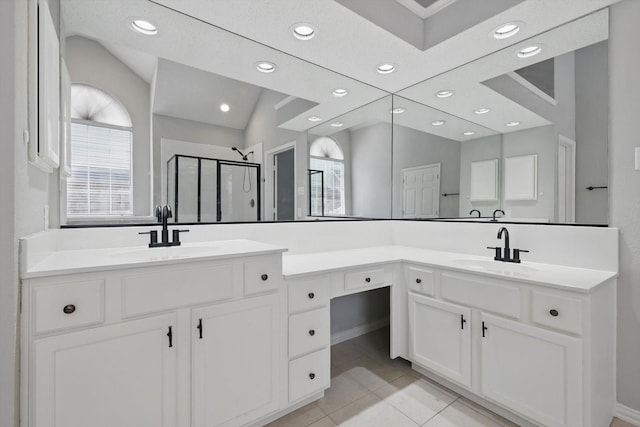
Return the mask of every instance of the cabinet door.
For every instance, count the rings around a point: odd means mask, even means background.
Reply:
[[[465,386],[470,387],[471,383],[471,346],[470,309],[465,307],[434,300],[411,292],[409,296],[409,326],[410,330],[409,349],[412,361],[432,370],[440,375]]]
[[[572,337],[489,315],[483,314],[482,319],[485,329],[481,347],[481,361],[482,393],[487,397],[546,426],[582,426],[582,382],[581,377],[582,363],[581,340]]]
[[[176,387],[177,365],[175,341],[176,337],[172,336],[171,348],[169,344],[169,327],[174,333],[177,317],[172,314],[45,338],[34,341],[33,378],[33,418],[29,425],[36,427],[152,427],[176,425]]]
[[[197,427],[229,426],[244,425],[260,417],[278,409],[279,379],[279,357],[286,357],[280,354],[279,321],[279,296],[275,294],[192,310],[193,338],[192,398],[193,410],[193,425]]]

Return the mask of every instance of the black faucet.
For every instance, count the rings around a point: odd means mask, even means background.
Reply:
[[[474,209],[469,212],[469,215],[471,215],[475,212],[477,212],[478,215],[476,216],[479,218],[481,217],[481,213],[478,209]]]
[[[497,209],[493,211],[493,217],[491,221],[496,222],[497,222],[496,214],[499,212],[502,213],[503,217],[505,214],[505,212],[504,211],[500,209]]]
[[[494,260],[506,262],[521,263],[520,257],[520,253],[524,252],[528,253],[528,250],[517,249],[513,249],[513,258],[511,258],[511,252],[509,238],[509,232],[505,227],[501,227],[498,232],[497,237],[498,239],[502,239],[502,235],[504,234],[504,238],[505,244],[504,249],[499,247],[488,247],[486,248],[495,250]]]
[[[177,246],[181,245],[179,238],[179,233],[184,232],[189,232],[189,230],[182,230],[174,229],[172,232],[173,241],[169,242],[168,218],[172,218],[172,212],[169,205],[162,206],[158,205],[155,210],[155,216],[162,225],[161,236],[161,242],[158,242],[158,234],[157,230],[152,230],[148,232],[142,232],[138,234],[149,234],[150,236],[149,248],[158,247]]]

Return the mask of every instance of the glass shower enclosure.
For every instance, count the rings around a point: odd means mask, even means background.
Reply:
[[[176,154],[167,161],[167,202],[173,211],[173,221],[182,223],[233,222],[261,221],[260,187],[261,165],[256,163],[234,161]]]

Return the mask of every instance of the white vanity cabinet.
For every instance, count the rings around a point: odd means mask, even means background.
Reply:
[[[282,376],[281,361],[286,353],[282,337],[285,314],[281,256],[279,252],[273,254],[176,263],[46,277],[23,280],[23,381],[26,412],[23,416],[23,427],[136,427],[241,426],[253,423],[281,409],[281,388],[287,386]]]
[[[171,336],[176,326],[176,314],[167,314],[148,318],[38,339],[33,342],[32,370],[33,374],[32,393],[34,416],[31,425],[41,427],[55,427],[172,426],[176,425],[177,396],[176,392],[177,364],[177,349]]]
[[[433,269],[433,287],[424,292],[414,283],[409,283],[409,356],[415,367],[426,373],[431,373],[460,387],[470,396],[497,405],[537,425],[552,427],[599,427],[610,423],[614,392],[615,282],[609,281],[590,292],[559,290],[541,285],[439,269]],[[414,281],[418,265],[405,265],[406,280]]]
[[[279,295],[272,295],[250,298],[228,303],[193,309],[192,314],[192,345],[193,427],[208,427],[230,425],[244,425],[278,409],[279,383],[278,379],[279,365]]]

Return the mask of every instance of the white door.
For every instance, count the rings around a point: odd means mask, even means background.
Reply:
[[[537,421],[542,425],[552,427],[582,426],[582,363],[581,340],[579,339],[482,313],[484,335],[481,346],[481,363],[482,393],[487,397]]]
[[[576,143],[573,141],[561,135],[560,134],[558,146],[558,222],[575,222],[575,173],[576,151]]]
[[[40,339],[34,342],[34,418],[29,425],[36,427],[171,427],[176,425],[176,390],[177,364],[175,339],[176,316],[172,314]]]
[[[279,379],[279,357],[286,357],[279,354],[279,312],[278,295],[274,294],[192,310],[193,344],[192,390],[193,425],[197,427],[240,426],[278,409]]]
[[[470,321],[471,309],[435,300],[413,293],[409,293],[409,327],[410,331],[409,346],[410,357],[412,361],[435,372],[440,375],[465,386],[471,387],[471,328]]]
[[[403,218],[436,218],[439,214],[440,184],[440,163],[416,168],[403,169]]]

